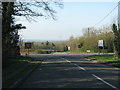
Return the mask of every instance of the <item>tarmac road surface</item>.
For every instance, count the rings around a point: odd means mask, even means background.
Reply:
[[[49,55],[45,54],[47,55],[31,55],[29,56],[34,57],[38,59],[43,59],[43,61],[41,65],[35,70],[31,73],[29,77],[27,77],[25,81],[18,87],[21,88],[104,88],[115,89],[119,89],[120,87],[120,82],[119,78],[120,69],[116,68],[117,67],[108,66],[94,62],[88,61],[90,60],[86,60],[83,58],[87,55],[84,54],[80,55],[69,55],[61,54]]]

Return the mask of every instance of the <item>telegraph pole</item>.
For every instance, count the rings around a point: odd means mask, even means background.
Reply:
[[[118,3],[118,29],[120,29],[120,0]]]
[[[88,38],[90,35],[89,29],[90,30],[88,27]]]

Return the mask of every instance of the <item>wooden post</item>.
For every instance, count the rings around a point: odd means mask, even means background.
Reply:
[[[98,45],[98,55],[100,55],[100,50]]]
[[[104,54],[104,45],[103,47],[103,56]]]
[[[29,48],[28,50],[28,56],[29,54]]]

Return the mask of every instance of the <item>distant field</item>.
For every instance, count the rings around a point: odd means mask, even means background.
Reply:
[[[119,67],[120,65],[120,61],[116,59],[118,58],[114,57],[114,55],[94,55],[86,57],[91,60],[95,60],[101,63],[107,64],[110,65]]]

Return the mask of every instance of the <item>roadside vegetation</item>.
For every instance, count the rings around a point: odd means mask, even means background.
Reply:
[[[115,55],[94,55],[86,57],[88,59],[92,61],[96,61],[100,63],[113,66],[118,67],[120,67],[120,61],[115,57],[113,56]]]
[[[83,36],[78,37],[74,37],[72,36],[68,39],[70,40],[62,41],[56,41],[50,42],[52,41],[38,42],[40,41],[36,42],[32,42],[33,44],[32,43],[32,48],[30,49],[30,53],[33,54],[42,54],[42,52],[40,51],[50,50],[52,49],[53,51],[58,52],[65,52],[69,54],[69,52],[75,54],[73,53],[79,54],[84,53],[82,54],[87,53],[98,53],[99,50],[100,53],[112,53],[114,52],[114,48],[113,44],[114,40],[114,36],[112,30],[111,25],[107,26],[105,26],[101,28],[89,28],[89,31],[88,28],[84,28],[83,31]],[[101,49],[98,50],[98,40],[104,40],[104,49],[105,50]],[[21,53],[25,54],[26,52],[27,54],[27,49],[25,49],[25,42],[23,41],[21,41],[22,43],[20,47],[21,49]],[[70,49],[67,48],[70,47]]]
[[[93,53],[81,52],[65,52],[63,53],[70,54],[96,54],[98,53]]]
[[[34,68],[37,64],[31,63],[32,62],[32,58],[28,57],[19,57],[19,58],[8,60],[10,61],[4,64],[3,65],[2,71],[3,85],[2,83],[3,88],[7,88],[11,86],[11,85],[15,85],[13,84],[27,74],[30,70]]]
[[[2,65],[2,69],[4,69],[2,71],[4,72],[2,72],[4,76],[4,73],[9,72],[11,70],[18,68],[23,64],[29,63],[32,59],[33,58],[27,57],[21,57],[23,56],[17,58],[11,59],[10,58],[8,63],[7,61],[6,63]]]

